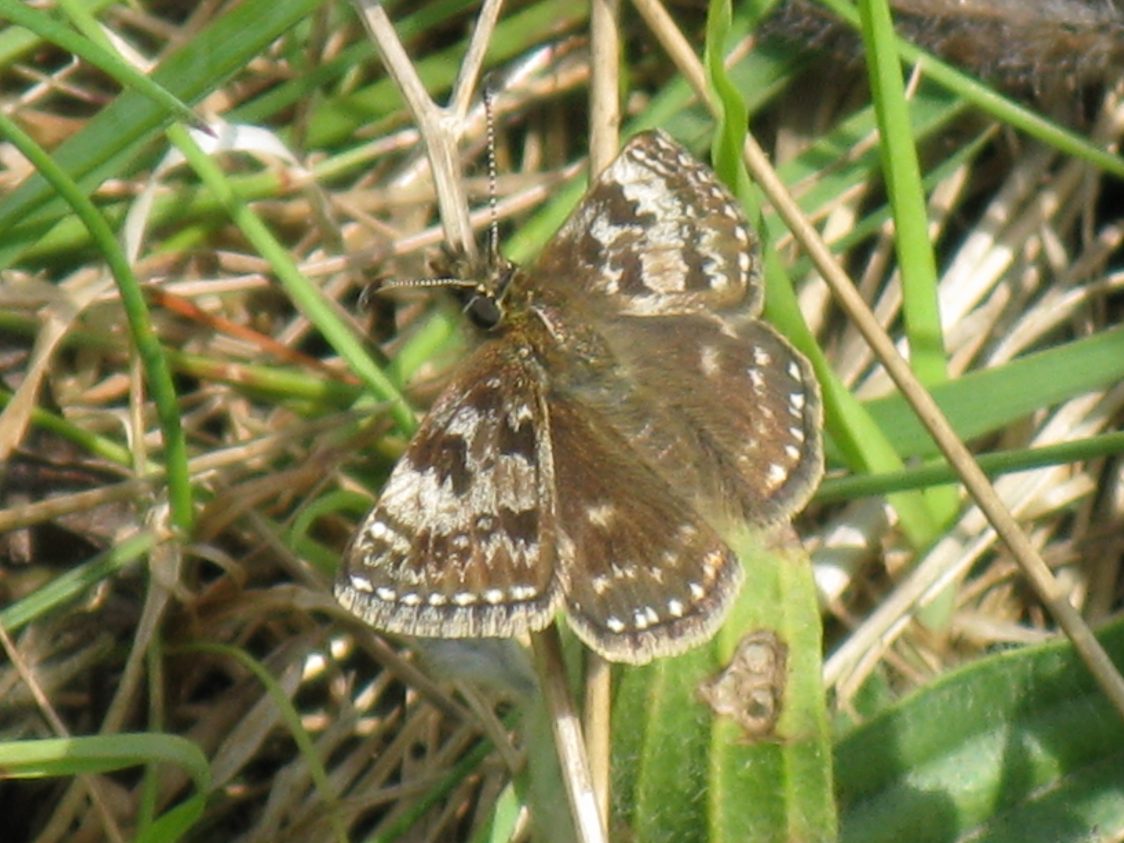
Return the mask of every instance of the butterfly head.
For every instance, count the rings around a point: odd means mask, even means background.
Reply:
[[[461,304],[462,309],[474,326],[486,332],[498,329],[505,321],[507,297],[519,267],[499,255],[471,256],[446,250],[439,259],[432,264],[433,275],[425,278],[382,280],[374,289],[378,294],[392,289],[430,287],[442,287],[450,289]]]
[[[456,285],[454,288],[463,300],[462,309],[473,325],[486,332],[499,328],[504,321],[506,310],[505,305],[507,296],[517,269],[516,265],[506,259],[498,258],[475,262],[475,266],[469,269],[463,277],[467,279],[476,279],[463,282],[464,286]]]

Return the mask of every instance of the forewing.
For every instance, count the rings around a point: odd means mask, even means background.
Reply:
[[[539,284],[601,316],[607,311],[637,315],[734,309],[753,317],[761,311],[763,293],[756,235],[746,221],[740,206],[716,176],[660,130],[633,136],[614,161],[594,182],[577,208],[543,252],[533,273]]]
[[[709,638],[718,629],[743,576],[738,560],[712,528],[608,425],[599,413],[552,394],[549,410],[557,486],[559,561],[570,625],[584,642],[607,659],[638,664],[683,651]]]
[[[349,546],[335,592],[341,603],[378,629],[404,634],[437,637],[508,636],[547,625],[560,602],[560,585],[554,562],[556,545],[550,441],[546,434],[544,388],[541,370],[527,351],[509,343],[491,343],[480,348],[435,403],[392,473],[376,506],[363,522]]]

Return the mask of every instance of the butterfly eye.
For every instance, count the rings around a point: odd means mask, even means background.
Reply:
[[[475,292],[471,297],[465,307],[465,313],[474,324],[484,330],[490,330],[496,328],[503,319],[503,310],[495,297],[490,294]]]

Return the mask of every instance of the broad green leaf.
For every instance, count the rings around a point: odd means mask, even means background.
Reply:
[[[820,621],[808,559],[794,542],[776,547],[776,537],[745,533],[734,544],[746,569],[746,582],[725,626],[710,644],[681,656],[624,672],[614,708],[614,828],[627,828],[635,843],[683,843],[827,841],[836,837],[830,758],[822,687]],[[747,635],[775,636],[786,652],[778,719],[773,729],[753,734],[728,714],[716,715],[703,689],[730,661]]]
[[[1119,840],[1124,832],[1124,724],[1066,642],[1002,652],[948,674],[847,735],[837,746],[835,760],[844,841],[934,843],[941,841],[1068,841]],[[1099,637],[1117,664],[1124,662],[1124,623],[1117,622]]]

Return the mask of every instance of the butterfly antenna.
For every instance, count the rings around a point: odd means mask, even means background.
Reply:
[[[384,279],[372,285],[378,293],[389,290],[408,288],[430,288],[434,287],[471,288],[477,286],[475,281],[454,276],[442,276],[433,277],[398,279],[394,278]]]
[[[483,85],[482,96],[486,125],[487,160],[488,166],[488,190],[490,214],[488,253],[489,262],[494,266],[498,266],[500,261],[499,242],[499,230],[497,200],[497,168],[495,146],[495,130],[493,104],[494,100],[494,91],[489,81]]]

